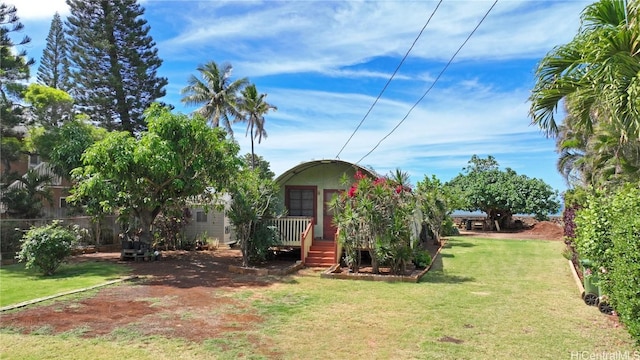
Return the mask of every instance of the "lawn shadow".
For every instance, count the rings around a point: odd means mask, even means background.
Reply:
[[[53,275],[45,275],[37,268],[26,269],[24,263],[19,263],[2,266],[3,271],[9,276],[15,275],[18,276],[28,276],[30,280],[37,281],[44,280],[73,278],[79,276],[93,276],[104,277],[107,281],[120,278],[120,277],[129,273],[131,269],[125,266],[118,264],[112,264],[104,262],[84,262],[80,263],[64,263],[55,271]]]
[[[458,247],[468,248],[477,246],[476,244],[469,242],[461,240],[463,239],[450,238],[449,240],[448,238],[444,247],[446,249],[448,249]]]
[[[445,273],[444,268],[443,258],[452,258],[456,255],[449,253],[440,252],[435,258],[429,271],[420,279],[419,283],[442,283],[451,284],[467,282],[476,280],[472,277],[454,275]],[[476,246],[473,244],[464,242],[460,242],[456,240],[447,240],[447,243],[443,246],[443,250],[458,246],[462,243],[464,247]]]

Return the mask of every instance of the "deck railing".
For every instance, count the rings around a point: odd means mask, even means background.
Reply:
[[[339,240],[340,232],[339,227],[336,231],[335,236],[335,264],[340,264],[341,260],[343,247],[341,241]]]
[[[309,221],[306,229],[301,235],[301,260],[304,265],[307,256],[308,255],[313,242],[314,234],[314,230],[313,232],[314,227],[313,220]]]
[[[298,247],[302,246],[302,237],[309,225],[313,223],[313,219],[308,217],[283,217],[276,219],[271,219],[270,224],[278,229],[282,246],[294,246]],[[310,243],[313,238],[312,231],[310,233],[311,238],[308,242]]]

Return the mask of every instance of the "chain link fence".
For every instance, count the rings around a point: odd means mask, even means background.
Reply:
[[[78,245],[79,248],[94,247],[106,247],[111,248],[115,246],[119,249],[118,235],[121,231],[120,225],[116,220],[116,216],[109,216],[102,219],[98,222],[93,222],[91,217],[87,216],[80,216],[76,217],[68,217],[56,219],[0,219],[0,254],[3,262],[14,259],[16,254],[20,249],[23,234],[31,228],[46,225],[55,220],[58,220],[69,226],[77,225],[86,236],[83,236]]]

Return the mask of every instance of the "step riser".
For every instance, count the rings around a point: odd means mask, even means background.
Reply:
[[[333,265],[335,261],[335,243],[313,243],[310,248],[309,253],[305,259],[305,266],[312,267],[328,267]]]
[[[322,256],[332,256],[336,254],[334,252],[326,251],[313,251],[313,250],[309,252],[309,256],[317,255]]]
[[[305,262],[305,266],[310,267],[329,267],[333,265],[335,264],[333,262],[327,263],[320,263],[312,262],[314,263],[309,262]]]

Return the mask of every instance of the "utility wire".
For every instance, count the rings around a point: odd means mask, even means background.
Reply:
[[[392,80],[395,76],[417,42],[439,7],[443,0],[440,0],[425,24],[400,62],[393,73],[384,86],[381,91],[364,116],[351,135],[342,147],[336,156],[337,159],[348,144],[370,113],[389,85]]]
[[[451,57],[448,62],[435,79],[431,85],[419,99],[415,103],[409,110],[399,123],[387,134],[366,154],[359,160],[354,164],[358,164],[369,155],[378,148],[378,146],[396,130],[408,117],[414,109],[426,96],[430,92],[446,70],[451,64],[457,55],[462,49],[465,45],[470,39],[492,10],[495,6],[499,0],[495,0],[493,4],[485,14],[480,21],[457,50]]]

